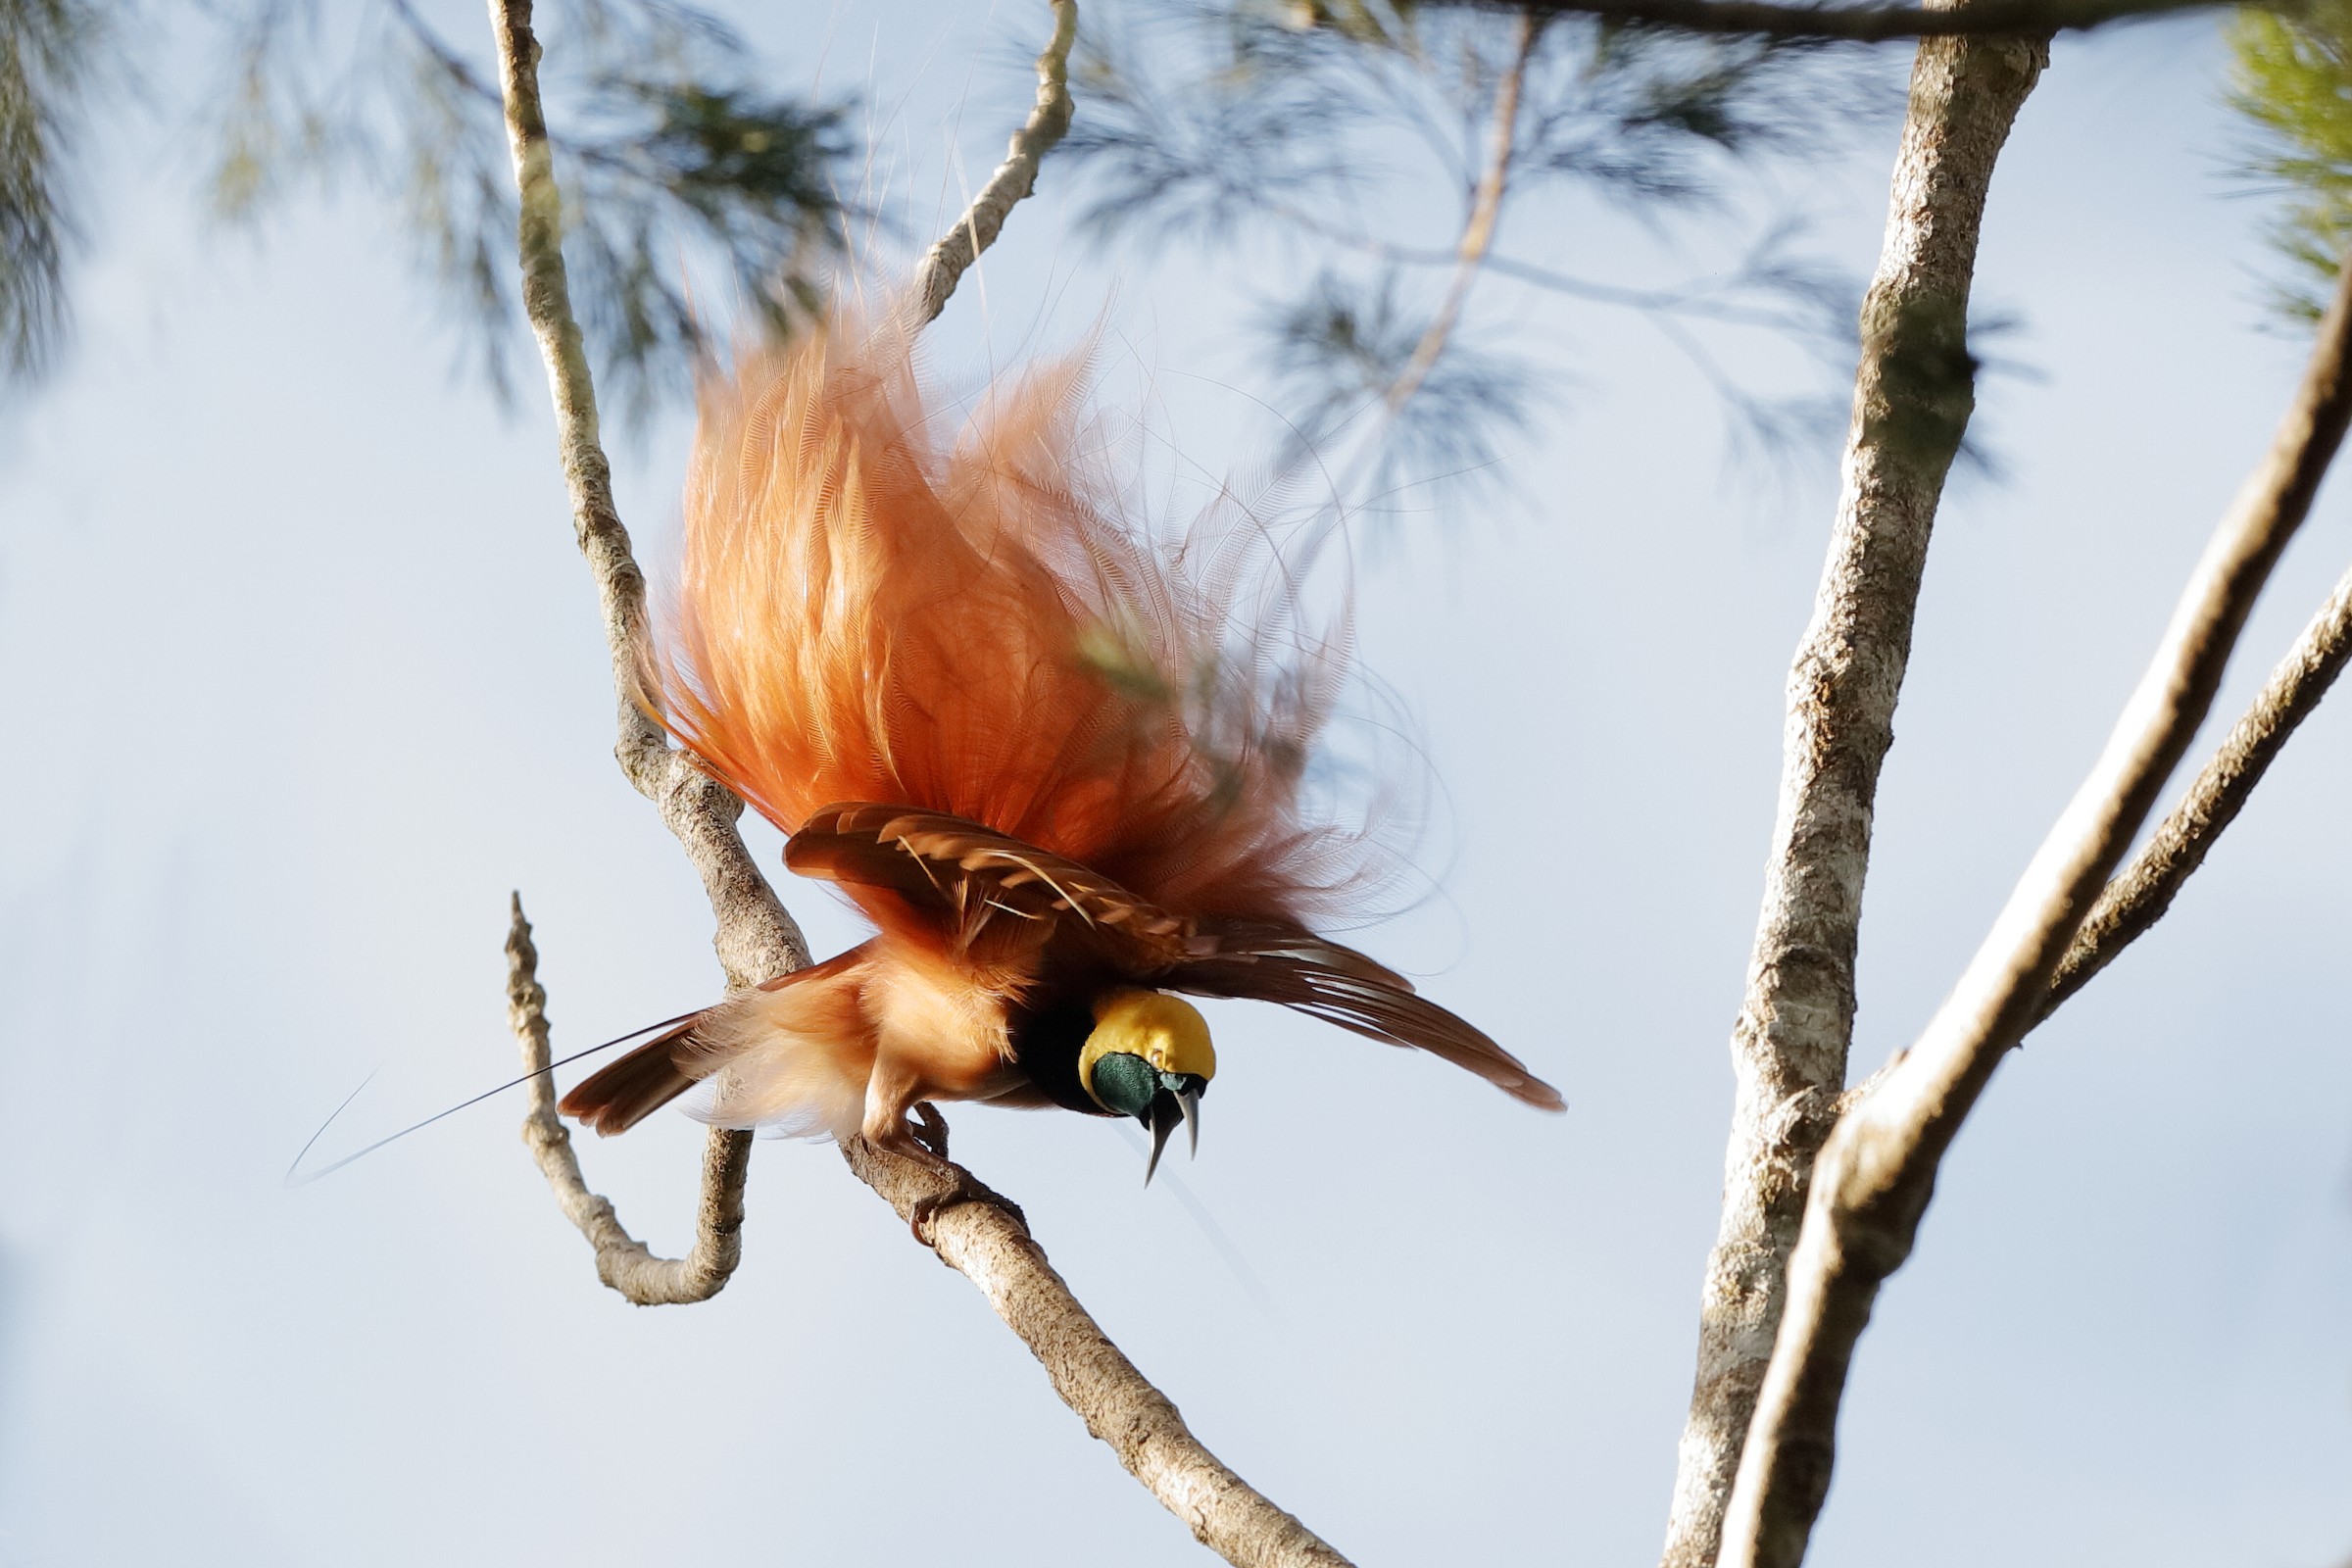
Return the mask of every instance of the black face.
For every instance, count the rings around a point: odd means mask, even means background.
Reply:
[[[1014,1059],[1031,1081],[1058,1105],[1094,1115],[1112,1115],[1090,1096],[1079,1075],[1079,1056],[1096,1024],[1092,1001],[1106,985],[1082,988],[1071,987],[1040,992],[1029,1005],[1016,1011],[1009,1020]]]
[[[1015,1010],[1007,1021],[1014,1059],[1034,1085],[1059,1106],[1098,1116],[1133,1116],[1152,1139],[1145,1178],[1148,1184],[1178,1125],[1186,1127],[1189,1143],[1197,1151],[1199,1102],[1208,1083],[1204,1076],[1160,1071],[1143,1057],[1121,1053],[1103,1054],[1095,1061],[1093,1094],[1080,1074],[1080,1060],[1098,1025],[1094,1004],[1102,995],[1128,984],[1115,976],[1093,975],[1073,984],[1040,988],[1027,1006]]]

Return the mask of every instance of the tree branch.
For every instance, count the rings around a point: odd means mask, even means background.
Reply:
[[[2176,808],[2128,865],[2110,880],[2058,968],[2030,1028],[2037,1026],[2166,913],[2180,886],[2202,863],[2213,843],[2233,820],[2292,733],[2315,710],[2352,657],[2352,571],[2347,571]]]
[[[615,689],[619,737],[615,753],[625,777],[658,808],[703,880],[717,922],[714,946],[730,989],[740,990],[808,964],[807,943],[753,861],[735,827],[743,803],[673,747],[637,700],[636,658],[646,634],[645,583],[612,500],[609,463],[601,443],[593,383],[569,296],[561,245],[562,214],[537,80],[538,46],[531,30],[531,0],[490,0],[504,111],[519,197],[518,244],[524,308],[546,364],[557,416],[560,452],[578,542],[598,588]],[[721,1289],[741,1253],[736,1228],[749,1156],[748,1134],[712,1128],[707,1144],[700,1210],[707,1223],[728,1228],[729,1246],[703,1258],[717,1274],[695,1300]],[[641,1299],[609,1269],[607,1246],[594,1234],[601,1279],[633,1299]],[[587,1199],[567,1139],[561,1156]],[[566,1212],[587,1231],[582,1214],[565,1199]],[[545,1171],[554,1155],[533,1144]]]
[[[1496,84],[1493,102],[1494,127],[1490,159],[1476,185],[1454,256],[1454,270],[1440,308],[1385,396],[1386,416],[1393,422],[1417,393],[1443,354],[1492,244],[1509,181],[1516,141],[1521,96],[1526,71],[1544,25],[1533,14],[1522,12],[1516,20],[1510,64]]]
[[[1074,109],[1067,88],[1067,61],[1075,39],[1078,20],[1075,0],[1053,0],[1054,30],[1036,62],[1039,84],[1032,113],[1011,138],[1006,157],[956,222],[930,247],[916,272],[909,328],[919,328],[937,318],[964,273],[996,239],[1010,209],[1033,192],[1040,161],[1062,139],[1070,124]]]
[[[1753,0],[1440,0],[1441,4],[1487,9],[1500,4],[1549,17],[1588,16],[1614,23],[1653,25],[1699,33],[1871,42],[1912,38],[2039,34],[2094,28],[2120,21],[2214,7],[2220,0],[1970,0],[1965,4],[1922,5],[1828,5]]]
[[[520,201],[518,240],[524,308],[546,364],[557,416],[560,452],[579,545],[597,584],[613,673],[619,734],[616,757],[632,785],[656,804],[703,880],[717,922],[716,949],[730,989],[742,990],[808,964],[805,939],[752,860],[735,827],[743,803],[673,747],[638,700],[637,656],[647,634],[644,579],[614,506],[591,375],[571,304],[561,247],[562,213],[537,83],[538,45],[530,29],[531,0],[490,0],[505,115]]]
[[[994,1203],[959,1201],[933,1214],[927,1239],[943,1262],[969,1278],[1046,1369],[1056,1393],[1136,1478],[1205,1545],[1242,1568],[1347,1568],[1348,1560],[1225,1467],[1193,1436],[1175,1405],[1135,1368],[1068,1290],[1021,1220]],[[852,1169],[911,1224],[922,1204],[960,1198],[955,1177],[852,1138],[840,1146]]]
[[[2092,904],[2210,709],[2229,656],[2267,576],[2304,516],[2352,418],[2352,264],[2346,265],[2296,396],[2273,441],[2200,559],[2154,659],[2124,710],[2102,755],[2045,839],[1954,991],[1882,1084],[1845,1115],[1822,1150],[1798,1246],[1790,1260],[1788,1302],[1728,1511],[1721,1561],[1729,1568],[1791,1568],[1799,1562],[1831,1478],[1836,1421],[1851,1357],[1883,1282],[1908,1257],[1942,1156],[2001,1058],[2041,1013],[2051,981]]]
[[[509,1018],[520,1047],[527,1081],[528,1106],[521,1134],[564,1211],[594,1249],[599,1280],[637,1305],[693,1303],[706,1300],[723,1289],[740,1261],[744,1188],[752,1140],[749,1132],[717,1130],[709,1142],[694,1245],[684,1259],[661,1258],[624,1229],[609,1200],[588,1190],[566,1127],[559,1119],[550,1065],[551,1052],[545,991],[536,979],[537,955],[517,893],[512,902],[512,924],[507,944]]]
[[[1878,781],[1908,659],[1917,601],[1940,491],[1973,407],[1973,366],[1966,348],[1967,308],[1984,204],[1997,155],[2047,56],[2035,42],[1938,40],[1921,45],[1893,176],[1882,259],[1861,315],[1863,344],[1838,514],[1812,615],[1788,673],[1780,800],[1743,1004],[1731,1042],[1737,1084],[1720,1224],[1703,1284],[1697,1363],[1662,1562],[1666,1568],[1706,1568],[1715,1561],[1723,1514],[1781,1315],[1787,1260],[1799,1231],[1814,1155],[1837,1119],[1855,1011],[1854,968]]]
[[[636,653],[645,634],[643,580],[612,502],[608,464],[598,439],[593,388],[564,281],[560,213],[537,88],[530,0],[489,0],[522,210],[520,233],[525,308],[547,361],[576,527],[602,595],[621,711],[620,762],[635,784],[659,804],[709,888],[730,985],[754,983],[807,962],[799,935],[734,831],[741,804],[672,748],[635,702]],[[1193,1438],[1174,1406],[1118,1351],[1046,1262],[1022,1222],[995,1204],[969,1200],[983,1187],[956,1166],[939,1172],[850,1140],[841,1147],[852,1169],[911,1222],[923,1204],[927,1241],[943,1260],[972,1280],[1045,1366],[1056,1392],[1140,1481],[1204,1544],[1247,1568],[1347,1568],[1346,1559],[1228,1470]],[[620,1227],[609,1202],[587,1190],[544,1072],[549,1047],[534,955],[517,898],[510,946],[510,1004],[532,1078],[533,1106],[524,1134],[566,1213],[597,1248],[600,1277],[634,1300],[703,1299],[722,1286],[740,1256],[741,1189],[750,1135],[714,1129],[706,1158],[698,1242],[686,1260],[656,1259]],[[1036,161],[1066,129],[1069,111],[1063,72],[1076,24],[1074,0],[1055,0],[1056,32],[1040,62],[1039,106],[972,211],[927,257],[917,292],[935,317],[961,272],[1000,230],[1004,214],[1033,187]]]

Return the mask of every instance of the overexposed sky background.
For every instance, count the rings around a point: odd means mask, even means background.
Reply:
[[[76,351],[47,389],[0,417],[0,665],[16,673],[18,739],[0,806],[0,1564],[1198,1563],[1202,1551],[1090,1440],[965,1281],[939,1266],[824,1147],[767,1143],[755,1153],[743,1270],[711,1304],[642,1310],[602,1290],[514,1136],[518,1103],[479,1106],[315,1187],[280,1187],[292,1152],[355,1083],[382,1069],[331,1138],[358,1144],[508,1075],[501,947],[510,888],[536,919],[559,1052],[695,1004],[717,985],[700,890],[656,818],[612,768],[609,678],[535,373],[510,416],[466,378],[383,212],[360,199],[299,209],[259,247],[194,218],[188,155],[150,122],[99,140]],[[1447,804],[1440,897],[1361,938],[1563,1087],[1568,1115],[1537,1118],[1466,1075],[1268,1008],[1217,1007],[1222,1070],[1199,1162],[1175,1166],[1225,1249],[1109,1125],[1069,1115],[955,1113],[958,1156],[1024,1203],[1058,1269],[1218,1454],[1359,1562],[1644,1562],[1661,1540],[1731,1093],[1727,1055],[1774,803],[1784,669],[1808,609],[1829,516],[1834,457],[1788,485],[1723,461],[1713,394],[1641,322],[1547,309],[1509,328],[1557,345],[1577,383],[1512,462],[1510,491],[1385,530],[1358,554],[1362,660],[1412,708]],[[2305,729],[2171,918],[2006,1066],[1948,1164],[1916,1259],[1888,1288],[1859,1357],[1815,1563],[2231,1563],[2321,1568],[2352,1550],[2351,723],[2341,695]],[[1944,508],[1882,806],[1863,945],[1857,1075],[1924,1023],[2102,740],[2211,524],[2269,433],[2301,349],[2257,327],[2263,204],[2230,193],[2216,29],[2197,19],[2061,43],[1995,180],[1979,306],[2017,318],[1980,407],[2006,476],[1963,481]],[[1255,392],[1247,279],[1090,250],[1053,165],[933,337],[950,381],[1105,322],[1110,397],[1149,382],[1188,458],[1241,465]],[[755,18],[781,81],[867,82],[916,228],[992,165],[1026,100],[1044,7],[842,4]],[[669,1113],[583,1155],[631,1227],[665,1252],[685,1245],[702,1129]],[[2218,711],[2230,715],[2352,555],[2352,518],[2332,489],[2278,575]],[[1780,186],[1817,214],[1819,246],[1858,272],[1875,261],[1893,122]],[[1513,251],[1637,280],[1656,260],[1640,233],[1536,202],[1511,217]],[[615,443],[622,508],[650,556],[673,526],[685,430]],[[820,953],[856,938],[829,899],[786,887]],[[480,19],[454,3],[436,14],[473,47]]]

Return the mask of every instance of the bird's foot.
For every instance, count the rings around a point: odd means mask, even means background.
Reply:
[[[1017,1203],[1000,1194],[948,1158],[948,1128],[937,1108],[926,1102],[914,1106],[914,1124],[906,1128],[906,1143],[890,1149],[891,1152],[923,1166],[950,1184],[946,1191],[927,1194],[915,1200],[908,1215],[913,1238],[926,1247],[935,1247],[935,1221],[940,1212],[966,1203],[984,1203],[1001,1209],[1027,1231],[1026,1215]]]
[[[913,1108],[915,1125],[908,1129],[908,1135],[923,1149],[943,1161],[949,1160],[949,1129],[943,1115],[931,1102],[917,1102]]]

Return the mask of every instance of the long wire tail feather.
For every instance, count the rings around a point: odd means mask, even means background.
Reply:
[[[606,1137],[623,1132],[693,1087],[700,1079],[682,1069],[673,1047],[690,1036],[702,1013],[643,1044],[576,1085],[561,1102],[558,1109]]]
[[[688,1024],[701,1015],[700,1009],[649,1025],[549,1062],[546,1066],[494,1087],[378,1140],[317,1170],[303,1174],[300,1170],[301,1161],[324,1133],[376,1075],[373,1071],[336,1109],[303,1147],[283,1176],[282,1185],[288,1188],[311,1185],[384,1148],[448,1117],[570,1063],[638,1039],[651,1032]]]

